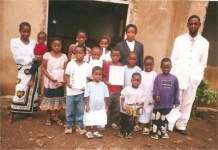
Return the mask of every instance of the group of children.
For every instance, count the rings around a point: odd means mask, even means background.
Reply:
[[[127,59],[127,65],[123,65],[119,61],[121,57],[121,51],[115,48],[110,51],[107,49],[110,43],[110,38],[106,36],[102,37],[99,42],[99,47],[94,47],[91,49],[84,44],[87,38],[86,32],[80,30],[77,36],[77,43],[69,46],[68,57],[61,52],[62,47],[62,43],[60,39],[54,38],[51,43],[51,51],[44,50],[43,60],[41,66],[44,77],[44,84],[45,90],[44,97],[41,103],[40,108],[47,111],[47,118],[46,125],[52,125],[52,119],[60,125],[64,125],[63,121],[59,117],[60,110],[65,109],[66,125],[64,133],[71,133],[75,124],[76,130],[79,134],[85,134],[87,138],[100,137],[104,136],[97,130],[104,128],[106,124],[114,129],[119,129],[117,136],[121,137],[132,138],[131,132],[142,130],[142,134],[151,135],[151,138],[156,139],[160,137],[165,138],[169,138],[167,131],[167,123],[166,116],[174,106],[176,107],[179,105],[178,92],[179,91],[177,78],[170,73],[171,63],[170,59],[166,58],[162,59],[161,66],[162,73],[158,75],[153,69],[155,59],[151,56],[145,56],[143,70],[136,65],[138,61],[137,53],[133,52],[129,53]],[[109,82],[111,66],[120,66],[124,67],[124,85],[114,85]],[[38,37],[38,44],[46,42],[46,33],[39,32]],[[118,115],[120,118],[118,127],[116,119]],[[53,119],[52,118],[51,111],[56,111]],[[43,42],[39,42],[42,37]],[[66,94],[65,92],[66,85]]]

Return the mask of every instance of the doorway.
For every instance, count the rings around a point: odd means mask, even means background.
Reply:
[[[98,42],[101,37],[106,35],[111,38],[111,46],[112,48],[115,44],[124,39],[126,22],[127,15],[128,9],[128,4],[120,3],[114,3],[98,1],[59,1],[49,0],[49,5],[48,28],[48,45],[51,37],[58,37],[62,39],[63,43],[63,53],[67,53],[68,46],[72,43],[76,43],[76,36],[78,29],[82,29],[86,30],[88,38],[86,45],[90,47],[97,46]]]

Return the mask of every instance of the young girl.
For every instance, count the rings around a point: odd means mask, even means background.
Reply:
[[[154,81],[153,91],[154,103],[154,109],[152,115],[152,133],[151,138],[156,139],[160,138],[158,137],[165,138],[169,138],[168,134],[167,133],[168,122],[166,119],[166,115],[170,112],[173,107],[173,106],[178,107],[180,103],[179,96],[179,85],[177,77],[169,73],[172,67],[170,58],[163,58],[161,62],[161,69],[163,73],[158,75],[157,76]]]
[[[145,97],[144,105],[143,110],[143,115],[141,115],[138,117],[138,121],[139,121],[141,127],[145,126],[144,127],[142,131],[142,134],[144,134],[148,135],[150,131],[149,128],[149,123],[151,119],[151,117],[153,110],[153,84],[157,74],[154,70],[153,72],[154,60],[155,59],[151,56],[146,56],[144,59],[144,71],[141,72],[142,79],[141,83],[139,87],[144,91]]]
[[[76,39],[77,43],[76,44],[72,44],[69,46],[68,53],[68,61],[75,60],[76,60],[75,53],[75,49],[77,45],[82,45],[86,47],[86,55],[84,56],[84,60],[85,62],[89,62],[89,56],[91,55],[89,55],[91,51],[91,49],[85,45],[85,43],[87,39],[87,35],[85,30],[80,29],[77,33]]]
[[[67,89],[66,96],[67,94],[66,101],[66,124],[65,133],[67,134],[72,133],[72,128],[75,121],[76,126],[76,130],[79,134],[83,134],[86,132],[83,128],[83,117],[85,106],[84,89],[86,85],[87,81],[88,73],[88,64],[84,61],[84,57],[86,54],[86,47],[82,45],[77,45],[75,49],[75,54],[76,60],[73,60],[68,63],[66,68],[65,75],[66,75]]]
[[[136,25],[132,24],[130,24],[126,26],[125,30],[127,37],[128,38],[121,42],[120,42],[115,45],[115,48],[120,50],[121,52],[121,56],[120,61],[123,65],[127,65],[127,59],[129,52],[133,51],[137,53],[137,61],[136,65],[143,69],[143,60],[144,56],[143,44],[135,40],[135,37],[137,33],[137,29]]]
[[[44,85],[46,89],[45,90],[45,95],[42,102],[40,106],[41,109],[47,111],[47,118],[46,125],[51,125],[51,111],[53,110],[55,111],[55,115],[53,120],[57,122],[58,125],[64,125],[59,116],[59,113],[61,109],[65,108],[64,87],[64,71],[66,67],[67,59],[66,55],[62,53],[61,54],[62,43],[60,39],[56,38],[54,39],[53,39],[51,43],[51,47],[52,51],[50,52],[46,52],[43,56],[42,67],[42,71],[44,75]]]
[[[131,80],[132,74],[136,72],[140,73],[141,71],[141,67],[140,69],[137,65],[136,67],[137,59],[137,53],[133,52],[130,52],[128,55],[127,62],[128,60],[128,65],[125,65],[124,68],[124,88],[127,86],[131,85]]]
[[[101,59],[107,62],[110,61],[111,61],[110,53],[111,55],[111,53],[108,49],[110,42],[110,37],[106,36],[104,36],[100,39],[99,44],[99,45],[102,51],[102,54],[100,59]]]
[[[93,138],[93,136],[100,137],[104,136],[98,132],[97,129],[97,125],[102,126],[106,125],[107,121],[106,108],[107,110],[106,101],[106,97],[109,97],[109,93],[108,90],[107,85],[102,82],[102,68],[98,66],[95,66],[92,70],[93,81],[88,83],[86,86],[85,90],[85,94],[84,96],[86,99],[86,107],[84,117],[84,124],[86,127],[86,132],[87,130],[86,137],[89,138]],[[96,116],[92,116],[91,116],[94,111],[98,111],[99,110],[100,112],[96,113]],[[99,114],[101,111],[102,114]],[[93,126],[92,128],[90,127]]]
[[[140,115],[136,113],[136,107],[142,108],[144,104],[144,95],[143,91],[139,88],[139,86],[141,82],[141,77],[140,73],[133,73],[131,80],[132,85],[125,87],[121,92],[121,105],[123,112],[121,112],[120,127],[120,134],[119,132],[117,136],[124,137],[122,136],[126,136],[126,138],[132,138],[131,133],[133,129],[133,128],[137,122],[137,115]]]

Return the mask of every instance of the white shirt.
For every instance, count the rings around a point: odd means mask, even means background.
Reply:
[[[29,44],[25,45],[20,39],[21,38],[13,38],[15,39],[11,39],[10,44],[11,49],[13,56],[14,59],[17,64],[26,65],[31,65],[32,63],[33,58],[35,57],[34,54],[33,50],[34,50],[36,43],[34,40],[30,39],[29,40]]]
[[[195,37],[195,41],[193,46],[191,46],[191,39],[189,33],[187,33],[176,38],[173,48],[171,59],[172,63],[172,68],[171,73],[177,76],[179,83],[180,89],[186,90],[188,86],[189,81],[191,82],[193,87],[197,88],[203,78],[204,70],[207,64],[208,57],[209,43],[207,40],[200,35],[199,34]]]
[[[124,97],[125,100],[124,101],[125,104],[134,104],[144,102],[144,93],[142,89],[138,88],[133,88],[132,86],[128,86],[124,88],[121,92],[121,97]]]
[[[85,90],[81,90],[85,88],[87,80],[88,74],[88,64],[85,62],[83,62],[83,63],[79,65],[73,60],[71,60],[67,65],[65,73],[66,74],[70,76],[70,83],[72,87],[72,88],[67,87],[67,91],[66,95],[68,96],[77,95],[85,92],[83,91]]]
[[[126,41],[128,46],[130,50],[130,51],[134,51],[135,41],[129,42],[127,39]]]

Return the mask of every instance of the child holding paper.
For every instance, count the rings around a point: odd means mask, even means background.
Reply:
[[[75,49],[75,54],[76,60],[71,60],[67,65],[66,69],[65,74],[67,85],[67,89],[66,96],[67,94],[66,101],[66,124],[65,133],[67,134],[72,133],[72,128],[75,121],[76,124],[76,130],[79,134],[83,134],[86,132],[83,128],[83,117],[85,106],[84,89],[86,85],[87,81],[88,73],[88,64],[84,61],[84,57],[86,54],[86,47],[82,45],[77,45]]]
[[[144,94],[143,90],[139,88],[139,86],[141,82],[141,74],[139,73],[133,73],[131,80],[132,85],[125,87],[121,92],[121,105],[123,112],[121,112],[120,127],[120,131],[117,136],[121,137],[125,136],[127,138],[132,138],[132,137],[131,133],[134,127],[137,123],[137,116],[142,114],[144,112],[140,111],[141,108],[141,111],[144,104]]]
[[[111,61],[111,57],[110,56],[111,52],[108,50],[111,40],[109,36],[104,36],[100,39],[99,44],[99,45],[102,51],[102,54],[100,59],[105,60],[103,61],[107,62]]]
[[[102,68],[98,66],[95,66],[92,70],[93,81],[88,83],[85,88],[85,93],[84,95],[86,99],[86,105],[84,117],[84,124],[86,127],[86,132],[87,130],[86,137],[89,139],[94,137],[98,137],[99,138],[104,136],[98,132],[97,129],[97,125],[102,126],[106,125],[107,121],[107,117],[106,110],[107,109],[106,102],[106,97],[109,97],[109,94],[107,85],[102,82]],[[92,128],[90,127],[93,126]]]
[[[104,77],[104,81],[107,86],[108,86],[109,92],[109,99],[107,100],[108,112],[108,125],[112,127],[114,129],[118,129],[118,128],[115,122],[116,118],[119,114],[120,104],[120,92],[122,88],[123,82],[121,83],[110,83],[114,78],[118,79],[118,76],[124,77],[124,72],[123,65],[119,62],[120,56],[120,51],[117,49],[112,49],[111,53],[111,57],[112,61],[105,64],[104,65],[104,72],[103,70]],[[111,72],[113,67],[119,67],[116,69],[121,69],[117,71],[119,72],[109,73]],[[123,69],[123,73],[122,71],[119,71]]]
[[[161,65],[160,67],[163,73],[158,75],[155,79],[154,84],[153,91],[154,103],[154,107],[152,115],[152,133],[151,138],[156,139],[160,138],[158,137],[165,138],[169,138],[168,134],[167,133],[168,122],[166,119],[166,115],[170,112],[174,105],[178,107],[180,103],[179,96],[179,85],[177,77],[169,73],[172,67],[171,61],[169,58],[165,58],[161,60]]]
[[[46,125],[51,125],[51,111],[55,109],[55,114],[54,119],[59,125],[63,125],[63,123],[59,117],[59,113],[61,109],[65,108],[64,87],[64,71],[66,67],[67,61],[67,57],[65,54],[61,53],[62,43],[60,39],[56,38],[52,40],[51,45],[52,50],[51,52],[47,52],[43,55],[42,66],[42,71],[44,75],[44,79],[45,93],[43,100],[40,106],[41,109],[47,111],[47,118]],[[59,75],[57,75],[57,72],[59,72]]]

